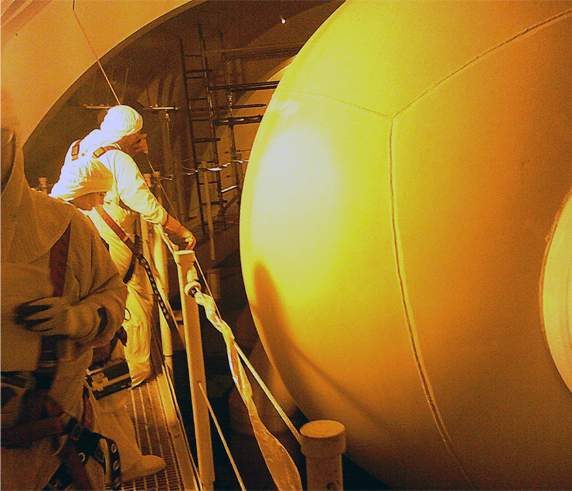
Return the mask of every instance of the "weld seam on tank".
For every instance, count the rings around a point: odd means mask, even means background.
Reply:
[[[559,13],[523,30],[495,46],[488,49],[478,55],[437,82],[419,95],[395,113],[394,117],[396,117],[410,107],[449,80],[462,72],[466,69],[476,64],[484,58],[502,48],[524,37],[532,35],[538,31],[566,18],[572,16],[572,9]]]
[[[396,199],[395,192],[393,157],[393,138],[395,118],[393,118],[390,125],[388,146],[389,178],[391,210],[391,221],[396,260],[395,261],[403,306],[411,348],[426,400],[444,445],[455,464],[471,489],[476,489],[471,478],[463,467],[454,446],[438,407],[423,359],[417,331],[413,318],[412,310],[408,299],[406,283],[402,266],[402,257],[399,238],[395,203]]]
[[[362,112],[369,115],[373,115],[385,121],[391,121],[394,115],[378,112],[350,102],[343,99],[333,97],[329,95],[317,93],[313,93],[297,90],[289,90],[284,93],[290,97],[293,95],[301,96],[307,99],[321,99],[330,102],[338,103],[351,108],[359,112]],[[288,98],[281,99],[281,97],[277,97],[277,99],[285,100]],[[282,92],[279,96],[283,96]]]
[[[431,386],[428,374],[424,365],[410,306],[408,300],[401,259],[397,220],[395,209],[395,196],[393,158],[393,136],[395,120],[399,115],[452,78],[481,61],[484,58],[524,37],[533,35],[540,30],[572,16],[572,9],[559,13],[523,30],[506,40],[476,56],[465,64],[437,82],[396,112],[392,118],[389,133],[389,171],[392,227],[396,258],[396,265],[410,342],[415,362],[427,403],[430,409],[436,425],[445,447],[470,487],[475,490],[472,480],[464,469],[457,455],[455,448],[444,421],[440,414]]]

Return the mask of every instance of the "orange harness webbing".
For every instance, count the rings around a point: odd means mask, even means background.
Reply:
[[[121,150],[116,147],[112,145],[107,145],[109,146],[104,146],[97,149],[93,152],[93,157],[98,158],[106,152],[110,150]],[[82,140],[78,140],[72,144],[71,156],[73,161],[77,160],[79,157],[80,144]]]
[[[131,251],[133,255],[140,263],[144,269],[148,277],[152,289],[153,295],[157,302],[167,322],[171,329],[177,329],[176,322],[167,307],[165,302],[162,297],[156,282],[151,268],[147,260],[142,253],[138,251],[133,241],[128,236],[106,211],[103,207],[99,206],[96,209],[99,215],[115,233],[126,245]]]

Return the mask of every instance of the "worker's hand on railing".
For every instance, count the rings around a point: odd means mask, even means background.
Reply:
[[[166,223],[163,225],[163,229],[168,233],[173,235],[177,238],[186,243],[186,250],[192,250],[196,243],[196,239],[192,233],[182,225],[179,221],[172,217],[173,216],[168,215]]]
[[[196,239],[192,233],[191,233],[190,237],[189,237],[186,239],[187,245],[186,249],[189,250],[193,250],[196,244]]]

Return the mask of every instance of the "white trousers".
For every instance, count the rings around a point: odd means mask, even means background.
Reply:
[[[153,304],[153,297],[150,284],[144,269],[138,261],[132,276],[127,284],[128,292],[126,303],[126,317],[123,325],[127,331],[128,337],[125,354],[129,367],[133,386],[140,384],[151,375],[152,371],[150,360],[150,350]],[[120,275],[124,277],[129,268],[132,258],[132,251],[117,236],[108,236],[104,238],[108,243],[111,256],[119,271]]]

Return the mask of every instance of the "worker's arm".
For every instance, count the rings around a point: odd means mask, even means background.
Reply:
[[[159,225],[164,225],[167,220],[167,212],[150,190],[138,167],[132,158],[124,152],[119,150],[115,151],[107,151],[104,157],[109,159],[109,167],[114,176],[118,195],[122,202],[132,210],[140,214],[145,221]]]
[[[187,244],[187,249],[192,249],[196,243],[195,236],[173,217],[167,214],[166,210],[160,205],[155,197],[151,192],[136,164],[131,157],[122,151],[111,151],[107,152],[112,160],[112,173],[114,174],[117,187],[117,191],[121,201],[131,209],[141,214],[142,218],[149,222],[161,225],[166,232],[173,235]]]

